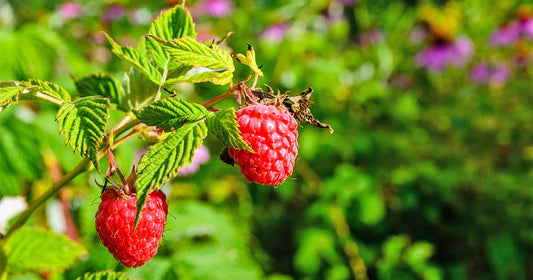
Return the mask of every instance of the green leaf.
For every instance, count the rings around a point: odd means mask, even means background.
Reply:
[[[89,272],[77,278],[76,280],[127,280],[131,278],[127,277],[126,277],[124,272],[103,271],[99,271],[101,272],[89,273]]]
[[[166,139],[150,147],[142,157],[137,168],[137,179],[135,183],[135,187],[137,192],[137,214],[135,224],[136,224],[149,192],[155,189],[175,175],[180,168],[191,163],[194,153],[202,143],[207,134],[207,127],[203,122],[187,123],[168,135]]]
[[[215,79],[216,84],[230,83],[234,69],[233,61],[230,55],[215,44],[212,44],[211,48],[187,36],[182,38],[169,41],[154,36],[150,36],[156,41],[166,50],[168,51],[173,59],[181,65],[194,67],[200,69],[196,70],[199,74],[206,72],[214,72],[224,74],[224,79]],[[203,79],[206,78],[204,73]]]
[[[121,58],[130,63],[138,70],[142,73],[146,75],[153,83],[160,85],[162,77],[160,72],[155,66],[151,64],[147,57],[142,55],[135,49],[131,47],[123,46],[118,45],[108,34],[104,33],[112,47],[111,51],[116,55]]]
[[[24,87],[20,82],[16,81],[7,81],[9,82],[4,82],[0,83],[0,107],[2,107],[12,103],[16,103],[18,100],[18,96],[20,92],[24,89]]]
[[[129,110],[140,108],[145,106],[153,100],[156,94],[158,87],[144,75],[135,68],[131,67],[128,73],[125,74],[122,86],[122,90],[124,93],[123,104],[126,110],[131,111]]]
[[[34,123],[27,123],[16,116],[31,113],[30,109],[24,106],[18,106],[4,109],[0,114],[0,197],[10,195],[16,195],[20,194],[24,181],[34,181],[40,177],[44,168],[44,165],[42,157],[43,135],[38,132],[40,128]]]
[[[14,233],[6,243],[6,250],[8,254],[7,266],[8,271],[19,272],[33,271],[38,272],[52,272],[62,270],[73,264],[76,260],[86,253],[85,249],[79,244],[74,242],[67,237],[44,229],[21,228]]]
[[[32,86],[36,86],[38,87],[38,91],[45,94],[60,100],[67,102],[71,100],[70,94],[64,89],[60,86],[56,84],[46,81],[31,79],[28,81],[28,85]],[[29,87],[31,93],[34,87]]]
[[[152,22],[148,34],[167,40],[170,40],[187,36],[194,38],[196,37],[196,33],[194,29],[194,24],[189,12],[181,6],[176,5],[175,7],[162,12],[158,18]],[[151,37],[146,37],[146,49],[152,56],[155,62],[160,68],[165,69],[165,68],[171,70],[179,67],[179,64],[172,60],[169,53]]]
[[[176,129],[180,127],[187,122],[193,122],[198,121],[204,118],[208,115],[208,111],[202,105],[188,102],[178,98],[170,98],[162,100],[153,103],[139,111],[134,111],[135,115],[144,123],[150,126],[155,126],[163,129],[168,132],[173,128]]]
[[[209,130],[212,133],[226,146],[236,149],[242,149],[246,150],[250,152],[254,152],[250,146],[244,140],[238,128],[238,124],[236,120],[235,109],[233,108],[227,108],[218,112],[210,114],[207,118],[206,123]]]
[[[5,106],[9,104],[16,103],[20,100],[44,100],[59,104],[70,101],[70,96],[67,91],[58,85],[50,82],[38,80],[31,80],[27,81],[9,81],[0,83],[0,107]]]
[[[185,36],[188,36],[192,38],[196,38],[195,26],[191,16],[189,12],[184,8],[180,6],[176,5],[175,7],[162,12],[157,19],[154,20],[151,25],[148,34],[153,35],[166,40],[171,40],[177,38],[181,38]]]
[[[94,96],[90,96],[81,98],[73,102],[65,103],[59,110],[56,117],[59,127],[59,132],[64,134],[68,145],[76,152],[79,152],[83,157],[88,156],[96,167],[98,168],[97,152],[107,130],[110,104],[108,99]]]
[[[91,96],[100,95],[109,98],[112,103],[116,104],[119,108],[122,107],[122,96],[118,82],[110,75],[106,73],[97,73],[88,75],[79,79],[75,78],[74,79],[77,90],[81,96]]]

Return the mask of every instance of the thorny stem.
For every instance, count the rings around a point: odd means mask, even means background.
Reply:
[[[71,171],[66,174],[47,191],[34,200],[24,212],[20,214],[13,224],[9,227],[5,234],[3,238],[6,239],[10,237],[13,233],[25,223],[34,212],[50,198],[57,194],[59,190],[80,174],[88,170],[90,166],[90,160],[87,158],[83,158]],[[126,123],[122,126],[117,128],[112,131],[112,136],[117,137],[141,122],[137,119],[136,119]]]

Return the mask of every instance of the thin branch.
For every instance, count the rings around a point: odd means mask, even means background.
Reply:
[[[24,212],[20,214],[13,224],[9,227],[3,239],[7,239],[19,228],[27,221],[34,212],[50,198],[57,194],[59,190],[80,174],[88,170],[90,166],[90,161],[88,158],[84,158],[72,170],[65,175],[47,191],[34,200]],[[120,127],[113,130],[111,134],[117,137],[126,131],[132,128],[141,122],[137,119],[135,119]]]

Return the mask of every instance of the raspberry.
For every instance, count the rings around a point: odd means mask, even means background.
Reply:
[[[267,185],[277,185],[284,181],[293,171],[298,148],[297,138],[298,136],[296,120],[285,110],[281,110],[274,106],[260,105],[252,105],[241,109],[236,112],[237,120],[243,138],[256,153],[251,153],[245,150],[228,148],[229,154],[239,166],[241,172],[247,181]]]
[[[158,190],[154,191],[149,194],[136,228],[133,233],[132,231],[136,214],[136,197],[123,198],[118,195],[116,191],[111,190],[104,192],[101,196],[101,203],[96,213],[96,230],[102,242],[119,262],[128,267],[137,267],[142,265],[152,259],[157,252],[159,241],[162,237],[168,211],[165,194]]]

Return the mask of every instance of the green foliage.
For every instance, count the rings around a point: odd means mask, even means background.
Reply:
[[[175,7],[161,13],[161,15],[155,20],[151,24],[148,34],[167,40],[188,36],[192,38],[196,38],[196,32],[194,28],[195,26],[188,11],[179,6],[175,6]],[[170,70],[177,68],[179,64],[173,62],[170,58],[170,54],[159,45],[154,38],[149,36],[145,37],[146,41],[146,48],[148,53],[152,55],[157,65],[161,68],[166,68]]]
[[[108,99],[94,96],[83,97],[72,102],[65,103],[59,110],[56,116],[59,128],[59,132],[65,135],[66,142],[75,152],[79,152],[82,157],[89,157],[96,167],[99,167],[97,156],[98,151],[102,142],[107,129],[109,114],[109,110],[110,104]]]
[[[206,124],[210,132],[218,138],[225,146],[237,149],[244,149],[250,152],[254,152],[248,144],[243,140],[242,136],[239,131],[234,108],[227,108],[218,112],[210,114],[206,120]]]
[[[126,280],[131,279],[125,276],[125,273],[120,273],[109,271],[100,271],[102,272],[91,273],[87,273],[84,275],[77,278],[76,280]]]
[[[139,51],[131,47],[123,46],[118,45],[109,35],[105,34],[106,37],[112,48],[111,51],[116,55],[122,59],[128,62],[139,71],[148,77],[152,82],[156,84],[160,84],[162,78],[161,74],[157,68],[152,64],[150,62],[148,58],[139,53]]]
[[[0,83],[0,107],[5,106],[11,103],[15,103],[21,100],[41,100],[50,101],[57,104],[70,101],[70,95],[60,86],[50,82],[30,79],[29,81],[12,81]]]
[[[43,161],[40,153],[41,143],[41,135],[35,132],[39,129],[32,123],[27,123],[20,117],[26,114],[31,114],[27,108],[21,107],[5,108],[0,114],[0,197],[11,195],[16,195],[20,193],[24,181],[37,179],[43,169]]]
[[[119,108],[123,109],[122,100],[123,96],[120,90],[120,87],[117,81],[110,75],[106,73],[98,73],[96,74],[91,74],[78,79],[74,78],[75,85],[78,92],[82,97],[99,95],[105,97],[109,99],[111,103],[116,104]]]
[[[132,67],[128,72],[124,74],[124,78],[123,82],[122,89],[124,93],[123,103],[126,110],[130,110],[140,108],[145,106],[154,99],[155,94],[158,89],[157,85],[152,82],[144,75],[136,69]]]
[[[8,255],[7,262],[7,268],[11,273],[31,271],[38,272],[52,272],[65,269],[71,265],[79,258],[86,253],[85,249],[80,245],[72,241],[65,236],[59,235],[53,232],[42,229],[25,228],[21,228],[9,239],[5,245],[5,249]]]
[[[163,48],[169,52],[172,58],[182,65],[189,66],[197,68],[201,68],[201,71],[197,71],[197,74],[188,74],[191,72],[187,72],[188,80],[200,79],[195,75],[202,75],[201,79],[207,79],[205,72],[212,72],[218,74],[209,79],[211,83],[223,85],[229,83],[233,76],[234,66],[231,56],[215,44],[212,44],[210,48],[188,36],[170,41],[164,40],[164,39],[152,36]],[[176,80],[181,82],[184,80]]]
[[[190,103],[184,100],[177,98],[169,98],[155,102],[143,108],[139,111],[134,111],[135,115],[139,118],[140,121],[150,126],[155,126],[163,129],[167,132],[173,129],[179,128],[184,124],[188,122],[195,122],[203,119],[208,115],[208,111],[202,105],[194,103]]]
[[[138,165],[137,170],[138,175],[135,183],[135,187],[137,192],[137,213],[135,223],[136,224],[150,191],[158,188],[176,174],[178,169],[186,165],[190,164],[196,150],[202,143],[207,134],[207,127],[203,122],[199,122],[189,123],[182,126],[171,133],[162,141],[150,147],[142,157]]]
[[[258,264],[253,261],[251,249],[251,237],[246,228],[241,225],[235,217],[225,213],[219,209],[208,204],[196,201],[180,201],[171,206],[168,210],[177,215],[175,219],[170,218],[167,222],[167,234],[168,246],[177,249],[172,251],[170,259],[179,279],[252,279],[264,279]]]

